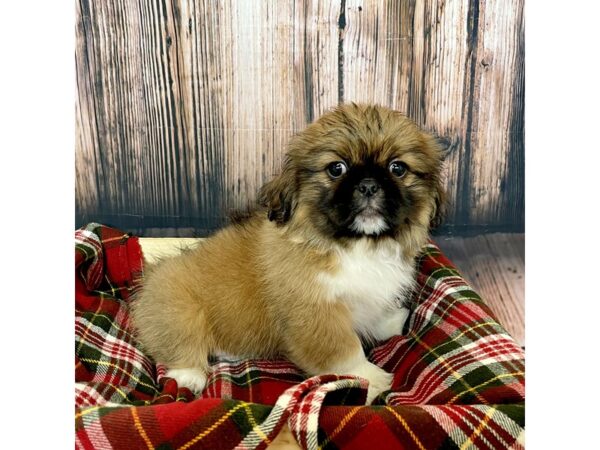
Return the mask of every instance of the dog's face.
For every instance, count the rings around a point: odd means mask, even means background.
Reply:
[[[262,188],[259,200],[269,209],[269,218],[281,224],[292,221],[300,225],[307,221],[325,237],[334,238],[376,237],[387,236],[397,237],[403,233],[409,233],[415,227],[428,229],[431,222],[439,216],[443,193],[440,180],[442,154],[438,141],[418,128],[416,124],[399,113],[382,107],[350,104],[341,106],[321,117],[292,139],[282,174]]]

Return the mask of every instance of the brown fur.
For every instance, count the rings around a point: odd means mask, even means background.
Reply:
[[[401,159],[411,169],[398,183],[411,199],[412,205],[404,214],[401,225],[388,236],[365,237],[375,246],[388,246],[398,242],[406,259],[413,260],[427,240],[429,226],[439,213],[443,195],[440,179],[441,154],[436,140],[422,131],[410,119],[386,108],[351,104],[339,107],[323,116],[292,139],[282,173],[262,188],[258,199],[266,209],[259,209],[241,223],[227,227],[200,244],[196,249],[162,262],[147,275],[141,294],[133,303],[132,314],[138,337],[146,350],[158,361],[172,368],[197,368],[208,371],[208,355],[220,351],[235,355],[271,358],[281,353],[311,375],[348,367],[351,360],[362,351],[359,337],[353,328],[351,314],[344,302],[328,300],[319,279],[321,273],[335,274],[339,267],[336,249],[351,245],[352,238],[332,236],[330,227],[318,211],[323,192],[336,189],[336,181],[329,178],[324,170],[328,163],[342,158],[352,164],[371,157],[385,165],[391,158]]]

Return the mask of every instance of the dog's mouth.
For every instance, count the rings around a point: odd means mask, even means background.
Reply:
[[[354,217],[350,226],[350,229],[355,233],[367,235],[377,235],[388,229],[389,227],[381,210],[377,207],[373,205],[367,205],[360,210]]]
[[[373,218],[377,216],[381,216],[382,214],[381,210],[378,208],[372,205],[368,205],[360,210],[356,215],[357,216],[361,216],[365,218]]]

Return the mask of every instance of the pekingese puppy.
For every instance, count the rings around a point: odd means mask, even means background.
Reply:
[[[153,358],[169,368],[168,375],[197,393],[204,388],[209,370],[208,355],[221,352],[245,357],[272,358],[282,354],[309,375],[333,373],[356,375],[369,380],[368,402],[391,387],[392,375],[368,361],[360,340],[383,340],[401,333],[409,312],[405,304],[415,282],[415,258],[427,240],[431,222],[439,216],[443,193],[440,177],[442,154],[439,142],[402,114],[384,107],[350,104],[334,108],[291,139],[281,174],[262,187],[258,200],[262,207],[241,223],[228,226],[182,255],[163,261],[147,273],[142,289],[132,305],[132,317],[140,343]]]

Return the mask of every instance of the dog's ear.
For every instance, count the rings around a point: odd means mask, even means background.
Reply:
[[[443,136],[435,135],[435,138],[437,142],[440,154],[441,160],[443,161],[447,159],[450,154],[454,151],[455,147],[451,140]]]
[[[442,172],[444,161],[451,150],[451,143],[449,140],[442,138],[438,135],[425,133],[425,142],[432,158],[432,162],[435,167],[430,176],[433,201],[433,209],[430,220],[430,229],[434,229],[440,226],[445,217],[447,209],[447,198],[445,189],[442,178]]]
[[[259,203],[263,206],[267,207],[269,220],[274,221],[278,224],[284,224],[291,218],[297,203],[297,183],[296,174],[291,161],[286,159],[282,173],[266,184],[260,189],[258,199]]]
[[[434,185],[433,187],[434,209],[431,217],[430,224],[430,229],[434,229],[440,226],[445,218],[447,208],[447,199],[446,194],[440,175],[433,178]]]

